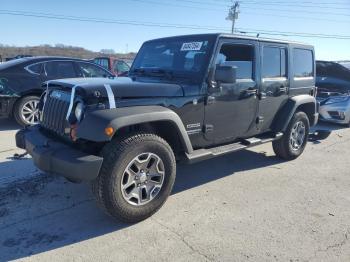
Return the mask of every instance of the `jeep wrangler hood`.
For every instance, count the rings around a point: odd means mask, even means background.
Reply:
[[[132,80],[131,78],[123,77],[111,79],[105,78],[90,78],[88,79],[84,78],[66,79],[49,81],[49,86],[55,88],[70,89],[75,86],[78,94],[86,98],[96,97],[103,98],[107,98],[109,90],[111,90],[116,98],[132,98],[155,97],[177,97],[184,96],[183,88],[179,84],[159,83],[160,82],[152,83],[146,83]]]

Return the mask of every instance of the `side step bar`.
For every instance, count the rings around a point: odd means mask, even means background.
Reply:
[[[190,154],[186,154],[187,161],[191,163],[193,163],[209,159],[218,156],[237,151],[258,145],[260,145],[266,143],[271,142],[280,138],[283,136],[283,133],[277,133],[272,136],[268,136],[254,137],[248,139],[244,139],[238,142],[213,148],[205,149],[201,149],[195,150]]]

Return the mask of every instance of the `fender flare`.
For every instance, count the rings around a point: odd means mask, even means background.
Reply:
[[[116,134],[121,128],[138,124],[142,124],[162,121],[169,122],[174,127],[175,127],[180,135],[180,140],[186,153],[192,153],[193,151],[192,145],[183,123],[178,115],[173,111],[167,108],[160,106],[134,106],[130,107],[126,107],[113,109],[108,109],[92,111],[85,114],[84,118],[77,128],[77,136],[90,141],[99,142],[110,142],[113,136],[107,136],[104,131],[106,127],[113,127]]]
[[[310,125],[312,126],[317,123],[318,115],[317,103],[316,98],[310,95],[300,95],[289,98],[288,100],[284,105],[279,111],[273,122],[272,129],[273,131],[278,132],[282,131],[282,132],[286,130],[290,121],[297,110],[300,106],[310,104],[314,105],[313,108],[312,112],[311,112],[313,119],[309,119],[311,120]]]

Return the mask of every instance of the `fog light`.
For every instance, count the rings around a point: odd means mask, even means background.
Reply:
[[[338,111],[340,119],[343,120],[345,119],[345,112]]]
[[[74,124],[76,125],[71,125],[70,132],[70,136],[72,140],[72,141],[76,141],[78,139],[77,136],[77,129],[78,125]]]
[[[114,134],[114,130],[113,127],[109,127],[105,128],[105,134],[108,136],[112,136]]]

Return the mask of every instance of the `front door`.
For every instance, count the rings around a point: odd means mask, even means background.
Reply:
[[[288,98],[289,84],[287,60],[288,62],[288,50],[287,45],[271,43],[264,43],[260,43],[260,51],[262,59],[261,62],[261,85],[259,93],[260,100],[259,107],[259,120],[260,122],[259,126],[260,132],[268,131],[270,129],[276,115],[280,108]]]
[[[216,56],[215,65],[225,65],[237,67],[237,81],[233,84],[228,84],[216,83],[217,87],[209,92],[207,99],[205,110],[205,138],[213,144],[217,144],[234,140],[238,138],[246,136],[250,130],[255,128],[258,99],[257,96],[256,68],[258,59],[258,44],[256,41],[227,39],[221,41],[216,52]],[[215,82],[215,72],[211,80]]]

